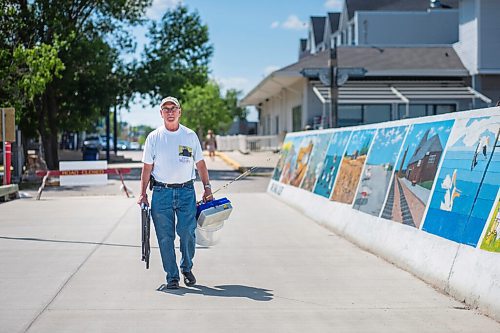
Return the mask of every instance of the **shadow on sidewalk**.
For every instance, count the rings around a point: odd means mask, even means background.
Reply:
[[[48,239],[29,237],[18,237],[0,236],[0,239],[20,241],[46,242],[53,243],[59,243],[80,244],[106,246],[117,247],[121,247],[140,248],[143,246],[141,245],[122,244],[114,243],[99,242],[89,241],[65,240],[52,239]],[[209,247],[205,246],[196,245],[196,250],[203,249],[209,249]],[[159,246],[150,246],[151,249],[159,249]],[[175,246],[175,248],[179,249],[179,246]]]
[[[216,286],[213,288],[200,285],[196,285],[190,288],[170,289],[166,289],[166,285],[162,284],[157,290],[157,291],[175,295],[183,296],[187,294],[195,294],[207,296],[224,297],[233,297],[248,298],[257,301],[269,301],[273,299],[273,295],[270,290],[240,285],[226,285]]]

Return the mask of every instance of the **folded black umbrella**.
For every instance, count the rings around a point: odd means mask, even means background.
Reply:
[[[149,206],[143,204],[141,207],[141,219],[142,241],[142,261],[145,261],[146,265],[146,269],[149,269],[150,247],[150,221],[151,215]]]

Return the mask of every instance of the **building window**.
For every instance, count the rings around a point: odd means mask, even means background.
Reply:
[[[454,104],[446,104],[444,105],[428,105],[428,107],[432,107],[433,114],[435,115],[448,113],[455,112],[456,110],[456,105]]]
[[[391,105],[387,104],[368,104],[364,105],[338,105],[338,127],[361,125],[359,124],[365,124],[378,123],[392,120],[391,113]]]
[[[292,109],[292,132],[299,131],[302,129],[302,109],[301,105],[300,105],[293,108]]]
[[[391,105],[387,104],[373,104],[369,105],[364,105],[364,111],[363,109],[364,114],[363,121],[364,124],[378,123],[392,120],[391,117]]]
[[[338,105],[338,120],[337,122],[339,127],[352,126],[359,125],[363,123],[363,105]]]
[[[407,105],[405,104],[399,104],[398,108],[399,114],[399,119],[412,118],[423,117],[427,115],[426,106],[425,104],[420,105],[416,104],[410,104],[409,107],[409,113],[407,116]]]
[[[353,23],[354,24],[350,25],[349,30],[350,28],[350,45],[355,45],[355,24]]]
[[[398,109],[399,119],[412,118],[422,117],[454,112],[456,111],[456,104],[409,104],[409,117],[406,116],[406,104],[399,104]]]
[[[428,160],[428,164],[434,164],[436,160],[436,155],[432,154],[434,155],[430,155]]]

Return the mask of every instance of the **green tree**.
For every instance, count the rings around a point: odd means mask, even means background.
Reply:
[[[241,91],[239,91],[235,89],[230,89],[226,91],[225,99],[227,107],[232,115],[233,119],[237,119],[242,120],[246,119],[248,112],[247,108],[238,106],[238,101],[240,94],[241,96]]]
[[[130,98],[132,85],[130,69],[120,62],[117,49],[132,49],[131,39],[125,29],[126,25],[140,23],[140,18],[152,0],[1,0],[0,5],[0,12],[5,13],[0,16],[0,68],[6,72],[0,87],[0,104],[5,105],[14,105],[18,111],[20,128],[26,133],[41,135],[47,164],[50,169],[58,168],[57,140],[60,128],[68,130],[88,128],[99,116],[105,114],[117,101],[126,106]]]
[[[189,85],[194,86],[203,86],[208,80],[208,64],[214,50],[209,41],[208,27],[202,23],[197,11],[189,13],[187,6],[179,5],[173,9],[167,11],[160,22],[151,22],[148,35],[149,42],[145,47],[142,61],[138,66],[138,71],[136,84],[138,92],[149,97],[152,105],[157,105],[162,98],[170,95],[181,97],[181,90]]]
[[[233,119],[231,112],[225,99],[221,95],[219,86],[214,81],[209,81],[205,86],[193,86],[186,89],[182,90],[182,114],[181,123],[196,131],[201,140],[209,129],[220,133],[227,130]]]

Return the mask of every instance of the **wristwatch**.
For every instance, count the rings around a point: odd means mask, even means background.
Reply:
[[[209,184],[205,184],[204,187],[206,189],[211,189],[211,185]]]

